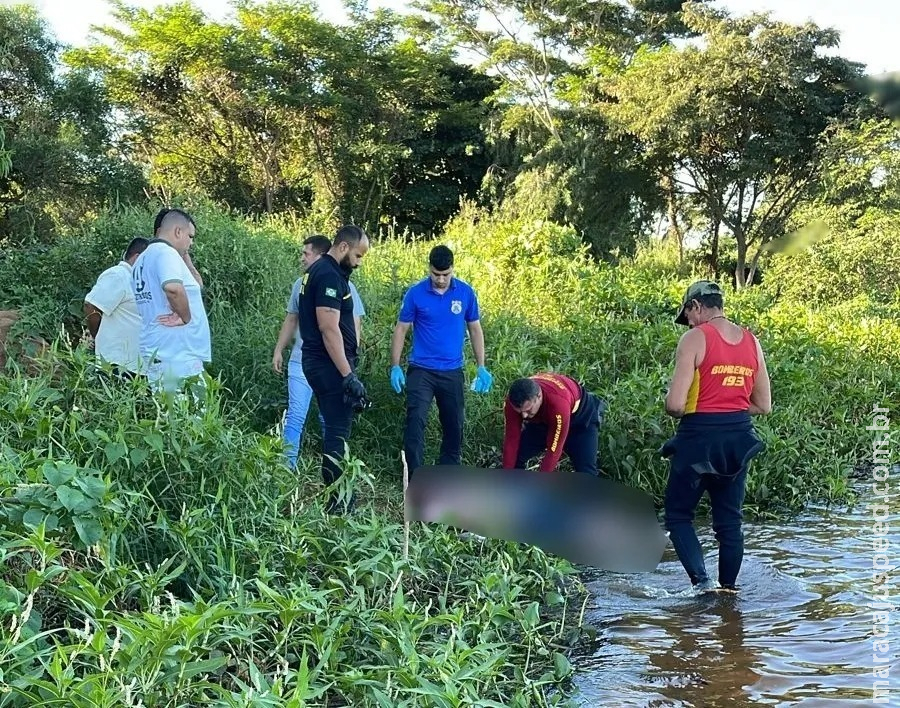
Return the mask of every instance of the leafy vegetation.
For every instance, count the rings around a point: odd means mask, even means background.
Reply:
[[[307,4],[241,2],[227,21],[212,22],[188,2],[147,11],[114,5],[121,29],[100,29],[98,42],[66,52],[29,6],[0,7],[0,309],[17,309],[0,395],[0,706],[66,705],[223,706],[547,706],[565,703],[570,649],[584,636],[578,569],[537,549],[502,542],[461,540],[452,529],[413,525],[408,559],[403,557],[399,454],[404,401],[388,386],[389,341],[404,288],[422,276],[434,235],[457,253],[457,273],[479,292],[495,389],[468,399],[464,462],[488,467],[499,462],[504,389],[516,377],[547,368],[573,375],[611,403],[599,446],[603,473],[661,499],[668,468],[657,451],[676,426],[661,405],[680,331],[671,321],[686,284],[699,276],[733,277],[726,312],[761,336],[772,375],[774,411],[756,424],[767,445],[748,478],[747,513],[762,517],[852,497],[851,475],[871,454],[871,407],[895,408],[899,388],[898,127],[859,93],[861,68],[817,53],[837,40],[831,30],[726,16],[699,2],[424,1],[411,17],[351,7],[347,25],[328,24]],[[316,423],[308,429],[297,475],[283,466],[279,427],[287,389],[269,362],[305,237],[352,218],[370,229],[374,246],[356,277],[367,308],[359,372],[376,406],[356,419],[341,492],[362,492],[361,510],[348,518],[329,518],[322,511]],[[118,384],[94,367],[83,341],[83,295],[134,235],[145,235],[160,204],[187,207],[199,221],[193,256],[203,275],[213,337],[212,383],[202,400],[157,401],[138,383]],[[426,431],[429,450],[438,447],[436,414]],[[484,60],[477,68],[458,59],[461,48]]]
[[[81,70],[62,71],[59,62],[60,48],[33,7],[25,5],[11,7],[5,4],[0,9],[0,135],[0,242],[25,243],[46,241],[58,225],[75,225],[90,209],[113,200],[129,201],[141,197],[140,167],[124,159],[108,119],[111,108],[104,90]]]
[[[868,120],[857,130],[843,129],[837,132],[830,145],[817,197],[804,204],[792,222],[800,231],[796,239],[782,239],[777,242],[774,255],[768,263],[768,273],[786,299],[815,306],[857,302],[862,313],[874,308],[886,315],[900,303],[900,231],[896,226],[900,200],[900,134],[896,125],[886,120]]]
[[[359,419],[345,466],[357,489],[368,490],[369,503],[350,519],[330,519],[320,510],[314,432],[308,436],[298,479],[281,463],[281,444],[261,391],[282,392],[283,382],[266,370],[299,247],[289,231],[275,221],[243,222],[200,208],[197,259],[209,284],[216,365],[224,387],[213,385],[201,407],[182,400],[165,409],[138,385],[113,385],[88,366],[88,352],[60,341],[30,376],[11,367],[0,381],[0,456],[4,597],[11,620],[4,623],[4,705],[32,705],[64,696],[73,706],[124,703],[242,705],[251,692],[261,704],[400,705],[552,705],[569,670],[566,649],[580,638],[580,598],[575,568],[536,549],[489,541],[472,546],[444,528],[415,527],[408,562],[402,560],[397,457],[402,432],[382,422],[402,419],[402,401],[387,385],[387,344],[403,285],[422,275],[428,244],[389,239],[377,243],[362,268],[360,288],[368,304],[362,374],[377,404]],[[650,248],[620,267],[595,265],[574,232],[548,222],[494,221],[472,207],[449,224],[444,239],[459,253],[458,271],[480,291],[496,390],[469,402],[465,461],[496,464],[502,424],[501,394],[513,377],[550,367],[579,377],[611,402],[600,446],[606,474],[660,496],[666,469],[656,450],[673,429],[660,404],[677,333],[670,316],[686,279],[656,269],[672,258]],[[745,291],[728,302],[736,318],[759,331],[770,357],[776,411],[759,425],[769,448],[755,466],[747,494],[751,508],[765,514],[816,499],[846,499],[849,473],[869,443],[864,429],[873,401],[884,402],[897,385],[899,329],[894,321],[869,319],[855,327],[833,325],[839,310],[815,314],[772,303],[770,292]],[[108,257],[101,244],[117,242],[152,214],[132,212],[101,217],[91,231],[27,262],[50,279],[41,282],[45,300],[17,290],[26,314],[46,305]],[[49,260],[71,267],[65,273],[51,269]]]
[[[414,525],[408,562],[403,559],[398,454],[402,431],[383,422],[402,419],[402,399],[389,389],[388,343],[403,286],[422,275],[429,243],[390,238],[377,242],[361,268],[359,285],[368,307],[361,371],[377,406],[359,417],[345,464],[347,477],[367,499],[351,518],[329,518],[321,511],[315,430],[308,433],[297,477],[284,466],[275,408],[262,405],[267,397],[283,397],[284,383],[267,367],[298,257],[297,233],[275,219],[243,222],[198,204],[197,262],[208,285],[217,377],[200,406],[180,399],[166,407],[139,385],[115,385],[94,370],[74,328],[27,374],[11,363],[0,383],[0,471],[6,491],[0,500],[5,645],[2,705],[23,706],[64,698],[71,705],[247,705],[459,705],[553,705],[564,700],[568,649],[580,640],[582,593],[574,567],[537,549],[492,541],[462,541],[450,529]],[[604,473],[661,497],[666,469],[657,451],[674,426],[662,413],[661,401],[678,332],[670,318],[689,274],[677,274],[672,247],[648,247],[618,267],[595,264],[574,231],[549,222],[497,220],[470,206],[448,225],[444,239],[458,254],[457,271],[480,291],[495,391],[469,399],[464,459],[471,464],[496,464],[502,430],[501,401],[507,383],[521,374],[551,367],[580,378],[611,402],[600,444]],[[774,293],[758,288],[728,296],[734,318],[758,331],[769,354],[776,412],[758,424],[769,449],[754,465],[748,489],[749,511],[765,515],[803,506],[807,500],[847,499],[849,474],[871,444],[865,429],[873,403],[885,403],[898,385],[900,330],[895,320],[871,317],[851,326],[840,307],[814,312],[773,301]],[[152,211],[105,214],[89,231],[46,250],[0,261],[4,285],[25,265],[44,275],[38,297],[27,281],[2,294],[18,298],[30,327],[59,318],[68,290],[89,279],[112,245],[152,218]],[[437,426],[430,426],[428,443],[436,450]]]
[[[537,551],[488,542],[472,545],[441,528],[421,528],[412,534],[409,563],[401,557],[401,518],[394,498],[345,520],[327,517],[316,497],[314,459],[307,457],[299,481],[282,463],[278,438],[249,432],[213,387],[200,408],[185,400],[161,407],[142,386],[113,385],[92,371],[85,353],[57,350],[35,377],[13,372],[0,380],[0,474],[8,493],[0,500],[2,556],[0,594],[4,609],[0,706],[32,706],[63,700],[70,706],[123,705],[271,705],[511,705],[551,705],[550,690],[570,672],[563,648],[578,636],[579,604],[571,604],[572,568]],[[359,487],[371,486],[368,470],[359,461],[348,461],[348,473]]]
[[[676,270],[677,254],[665,245],[643,247],[634,258],[616,266],[597,264],[573,230],[547,221],[492,216],[471,204],[447,225],[442,241],[457,252],[457,274],[474,285],[482,303],[490,364],[498,382],[492,394],[469,399],[465,457],[472,463],[495,464],[502,436],[503,388],[520,375],[547,368],[570,373],[609,400],[610,410],[600,445],[607,474],[661,497],[666,471],[656,452],[675,427],[660,405],[680,330],[672,324],[673,309],[694,273]],[[855,325],[846,315],[852,304],[842,301],[813,311],[782,295],[783,281],[729,295],[727,306],[738,321],[759,333],[770,360],[776,412],[758,423],[770,447],[748,489],[748,501],[758,509],[800,505],[811,499],[842,497],[845,477],[868,444],[863,424],[874,401],[888,400],[896,382],[895,356],[898,328],[891,314],[870,310]],[[206,279],[214,352],[211,374],[221,379],[228,400],[239,406],[248,425],[262,434],[278,423],[285,398],[285,383],[269,366],[286,296],[299,269],[299,241],[314,224],[288,224],[277,218],[233,219],[211,207],[196,205],[199,227],[194,256]],[[0,262],[1,300],[22,309],[19,330],[53,339],[64,319],[70,342],[78,342],[82,331],[77,309],[101,262],[115,260],[114,248],[152,218],[152,211],[105,214],[81,234],[44,251],[21,251]],[[381,421],[403,419],[403,398],[392,393],[387,379],[390,336],[404,288],[424,275],[430,241],[410,241],[396,236],[377,240],[357,277],[367,306],[360,372],[376,402],[377,413],[361,416],[354,435],[369,467],[384,480],[396,480],[402,430],[382,428]]]
[[[690,5],[683,14],[687,26],[705,39],[703,48],[692,46],[681,49],[642,50],[626,69],[605,82],[605,88],[616,100],[600,108],[616,126],[640,138],[652,162],[661,166],[665,183],[699,205],[707,222],[712,270],[718,272],[719,240],[722,227],[735,239],[737,284],[752,282],[763,244],[784,233],[797,205],[816,183],[822,161],[821,153],[828,126],[859,108],[859,95],[845,88],[858,74],[860,68],[840,58],[819,56],[820,49],[834,46],[837,38],[835,31],[775,22],[759,15],[729,20]]]

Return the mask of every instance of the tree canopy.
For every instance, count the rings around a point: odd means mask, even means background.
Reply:
[[[833,29],[779,22],[764,13],[734,17],[705,3],[676,0],[416,0],[405,15],[349,3],[347,23],[327,22],[312,2],[237,0],[228,18],[213,21],[187,0],[144,10],[113,0],[114,26],[98,28],[84,48],[61,48],[35,9],[25,5],[0,7],[0,220],[6,240],[42,239],[56,225],[71,223],[108,203],[199,194],[243,213],[299,213],[321,223],[355,220],[374,232],[387,225],[414,236],[437,234],[467,200],[499,215],[548,221],[573,228],[599,259],[629,255],[654,232],[676,237],[682,257],[691,257],[717,277],[732,272],[738,286],[749,283],[777,249],[770,246],[833,196],[836,165],[886,114],[867,95],[891,101],[892,85],[865,77],[864,68],[833,54],[839,38]],[[862,210],[876,199],[874,191],[854,202]],[[700,243],[688,256],[683,245]]]
[[[717,267],[718,242],[723,226],[735,240],[737,255],[736,277],[739,285],[750,279],[760,251],[756,251],[747,274],[748,251],[782,234],[796,207],[817,183],[829,129],[851,116],[862,97],[844,87],[849,80],[858,76],[861,68],[845,60],[821,55],[819,50],[836,45],[837,33],[811,25],[792,26],[758,14],[732,20],[690,5],[682,15],[687,26],[704,39],[702,46],[642,48],[626,70],[603,83],[615,100],[603,104],[600,109],[616,126],[639,139],[649,159],[671,173],[676,186],[698,203],[707,221],[713,269]]]

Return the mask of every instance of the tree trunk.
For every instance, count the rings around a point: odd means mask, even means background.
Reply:
[[[751,262],[747,278],[747,282],[752,285],[755,280],[755,275],[757,271],[759,262],[761,258],[763,251],[761,246],[757,248],[757,249]]]
[[[379,179],[377,173],[372,180],[360,221],[357,223],[366,224],[368,219],[369,210],[372,202],[372,198]]]
[[[736,242],[737,252],[735,270],[735,285],[736,289],[741,289],[747,286],[745,276],[745,269],[747,249],[746,238],[742,228],[737,228],[734,232]]]
[[[669,222],[669,226],[666,233],[666,238],[670,235],[674,236],[677,241],[679,253],[679,264],[683,263],[684,258],[683,245],[683,234],[678,221],[677,196],[674,183],[670,173],[666,172],[662,176],[661,181],[661,185],[665,193],[667,206],[667,217]]]
[[[718,254],[719,242],[719,235],[721,223],[721,219],[717,216],[713,220],[711,224],[710,259],[709,263],[712,273],[713,279],[718,280],[719,274]]]

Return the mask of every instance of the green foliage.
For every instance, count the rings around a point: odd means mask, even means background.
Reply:
[[[213,22],[188,3],[162,7],[150,12],[118,7],[115,16],[127,29],[102,29],[106,41],[68,54],[66,61],[87,71],[106,87],[123,117],[134,160],[149,157],[152,182],[164,192],[200,192],[242,211],[264,212],[298,209],[325,218],[374,226],[392,221],[417,232],[429,232],[448,218],[462,197],[474,193],[488,164],[480,123],[486,111],[483,101],[493,88],[490,78],[452,61],[446,53],[429,51],[403,36],[398,19],[386,12],[359,18],[348,27],[320,20],[313,5],[305,3],[241,3],[233,20]]]
[[[15,484],[18,476],[4,469],[4,484],[15,485],[15,494],[2,500],[0,515],[11,530],[32,532],[41,527],[49,535],[60,535],[71,544],[76,536],[82,549],[97,543],[101,537],[103,522],[107,520],[110,510],[122,511],[116,507],[105,508],[103,503],[108,491],[107,483],[98,474],[96,470],[80,469],[70,464],[45,461],[39,469],[24,470],[25,484]]]
[[[0,626],[5,706],[35,705],[63,696],[76,706],[141,700],[148,706],[244,703],[251,690],[261,706],[296,701],[361,705],[554,705],[570,669],[564,650],[580,636],[574,568],[536,549],[492,541],[471,545],[444,528],[415,525],[407,563],[400,557],[402,520],[397,479],[402,432],[403,400],[389,389],[388,344],[403,290],[424,275],[429,243],[393,237],[375,241],[356,280],[367,307],[361,373],[376,406],[357,418],[338,492],[355,487],[363,500],[361,510],[345,520],[324,516],[315,430],[308,431],[298,474],[285,468],[273,409],[260,404],[284,392],[284,381],[267,369],[298,259],[299,238],[311,225],[269,219],[246,221],[198,204],[197,262],[207,284],[214,338],[214,373],[203,400],[156,401],[142,383],[116,384],[91,366],[89,352],[58,343],[27,376],[11,363],[0,381],[0,514],[1,602],[20,609]],[[657,450],[675,429],[661,408],[679,330],[670,321],[690,274],[675,272],[673,247],[646,245],[617,267],[593,263],[576,231],[526,216],[509,221],[467,204],[445,230],[444,241],[457,252],[456,272],[478,290],[495,390],[468,398],[464,461],[485,467],[499,463],[504,391],[513,378],[547,368],[581,379],[611,404],[599,445],[603,473],[662,498],[667,469]],[[866,426],[873,405],[893,406],[891,395],[899,385],[900,329],[893,320],[869,317],[856,324],[838,307],[815,314],[793,304],[774,304],[765,289],[728,293],[728,312],[760,334],[773,382],[774,413],[756,423],[768,449],[753,465],[746,496],[750,515],[796,510],[809,501],[847,500],[850,473],[872,450]],[[128,211],[103,215],[82,235],[26,260],[59,293],[98,265],[153,213]],[[435,413],[426,432],[430,452],[439,445]],[[73,267],[67,278],[54,272],[49,257]],[[31,281],[20,281],[14,295],[26,303]]]
[[[404,289],[426,274],[427,237],[437,231],[456,254],[456,272],[478,291],[495,390],[467,397],[464,462],[482,467],[499,464],[504,390],[513,379],[542,370],[557,370],[582,381],[611,404],[599,441],[603,473],[661,499],[668,469],[658,450],[677,425],[662,409],[679,329],[671,322],[685,285],[698,275],[673,241],[651,242],[639,236],[664,202],[690,231],[698,193],[713,235],[721,224],[738,238],[735,261],[789,229],[826,221],[832,233],[773,242],[764,287],[727,293],[727,313],[760,335],[772,377],[774,410],[756,424],[768,448],[753,464],[746,497],[751,516],[797,510],[810,501],[847,501],[853,467],[871,458],[870,416],[875,404],[895,410],[899,388],[897,134],[887,122],[830,125],[855,98],[838,85],[856,69],[815,52],[836,38],[814,26],[792,27],[763,18],[720,18],[677,0],[586,3],[455,0],[423,5],[444,24],[353,7],[346,27],[323,22],[310,4],[238,2],[233,21],[211,22],[189,2],[146,11],[115,3],[123,29],[100,32],[109,43],[70,53],[61,72],[55,44],[33,9],[0,7],[0,91],[9,109],[0,122],[0,221],[7,247],[0,252],[0,307],[20,310],[0,388],[0,706],[197,705],[538,706],[563,705],[571,646],[580,638],[580,588],[572,566],[535,548],[493,541],[472,543],[441,527],[413,525],[409,560],[402,558],[402,507],[398,481],[404,399],[389,388],[389,343]],[[358,491],[362,508],[348,519],[324,516],[315,423],[308,429],[297,473],[284,467],[279,424],[287,386],[269,364],[305,236],[352,218],[380,227],[356,280],[366,305],[359,373],[376,405],[356,419],[338,492]],[[127,207],[145,168],[159,193],[193,195],[176,201],[198,218],[194,260],[203,275],[213,337],[211,377],[201,399],[156,400],[141,382],[118,383],[96,368],[82,341],[81,305],[87,291],[134,235],[148,235],[156,206]],[[524,34],[485,32],[477,22],[483,10],[522,19]],[[493,78],[452,60],[455,40],[485,55]],[[672,37],[701,34],[703,49],[669,47]],[[429,457],[440,443],[435,410],[425,433]],[[31,335],[54,343],[45,355],[23,351]],[[469,202],[482,178],[489,209]],[[678,194],[673,182],[687,174],[695,194]]]
[[[550,706],[563,702],[557,689],[572,670],[562,651],[579,636],[578,584],[570,581],[573,568],[538,551],[500,542],[466,542],[448,530],[415,524],[410,535],[410,561],[404,561],[397,488],[348,519],[325,516],[313,458],[304,459],[299,478],[283,465],[279,444],[271,437],[250,432],[214,383],[199,406],[190,400],[158,401],[139,383],[112,383],[94,370],[83,353],[58,350],[33,377],[11,369],[0,381],[0,437],[4,440],[1,509],[10,509],[27,497],[30,507],[23,526],[4,523],[0,532],[0,606],[6,611],[0,631],[0,706],[31,706],[62,700],[74,706],[133,704],[139,700],[146,706],[343,704],[367,706],[462,705]],[[352,479],[358,492],[371,487],[368,469],[358,460],[346,458],[344,484]],[[79,522],[97,511],[97,525]]]
[[[651,161],[672,172],[682,189],[701,205],[708,222],[713,271],[718,272],[718,239],[721,226],[735,239],[737,284],[745,285],[745,266],[756,266],[753,249],[782,234],[799,202],[813,185],[822,162],[821,137],[831,121],[843,118],[860,102],[860,96],[845,89],[846,82],[859,75],[859,67],[839,58],[820,56],[819,49],[837,44],[836,33],[808,24],[800,27],[777,22],[761,14],[733,19],[689,5],[683,17],[688,27],[704,37],[701,46],[642,48],[632,64],[622,74],[601,78],[600,86],[617,100],[598,106],[615,126],[642,141]]]
[[[58,62],[58,47],[33,7],[26,5],[0,6],[0,94],[3,104],[0,126],[4,138],[0,142],[0,244],[15,245],[32,242],[46,242],[57,224],[76,224],[83,214],[114,199],[121,203],[136,198],[143,184],[139,168],[122,160],[108,123],[110,109],[104,92],[81,72],[63,71]]]
[[[767,269],[767,276],[771,281],[771,287],[792,302],[801,302],[809,306],[833,306],[856,302],[862,312],[881,307],[893,306],[895,312],[900,303],[900,232],[897,227],[897,212],[871,212],[853,227],[841,231],[839,217],[831,221],[832,229],[822,238],[798,253],[774,256]],[[834,213],[830,208],[812,212],[818,219]]]
[[[572,226],[592,249],[594,257],[608,259],[615,253],[632,253],[636,237],[652,220],[652,212],[662,204],[655,167],[642,158],[637,140],[613,131],[595,107],[607,97],[597,90],[598,64],[620,71],[641,43],[664,44],[686,31],[679,18],[683,2],[600,2],[584,4],[565,2],[522,3],[508,0],[454,0],[419,3],[429,22],[425,27],[445,33],[444,40],[478,58],[481,68],[498,76],[499,84],[491,99],[497,114],[488,131],[494,154],[494,163],[485,177],[485,194],[512,213],[522,204],[536,209],[534,183],[548,186],[540,195],[541,217]]]
[[[855,128],[847,127],[836,132],[828,146],[828,161],[815,199],[800,210],[793,222],[812,234],[796,247],[780,249],[768,265],[768,273],[781,295],[792,301],[815,305],[838,305],[850,301],[858,302],[864,309],[868,306],[883,307],[900,305],[900,230],[897,226],[897,215],[900,208],[900,156],[898,127],[885,120],[869,120]]]
[[[611,403],[601,441],[602,467],[610,476],[647,490],[661,501],[667,469],[657,452],[676,424],[663,413],[662,400],[680,330],[670,322],[685,285],[700,274],[677,266],[674,244],[647,244],[617,267],[594,264],[577,232],[524,211],[521,217],[489,213],[468,203],[446,228],[443,240],[457,253],[456,273],[475,287],[480,298],[495,389],[487,396],[469,396],[464,455],[472,464],[497,465],[503,431],[501,410],[505,387],[521,375],[549,368],[577,377]],[[778,288],[790,283],[775,276],[761,292],[729,295],[728,306],[739,322],[758,332],[771,360],[775,413],[757,423],[772,445],[756,467],[765,487],[750,486],[748,501],[762,512],[783,505],[798,507],[809,498],[839,498],[847,491],[838,483],[865,454],[866,438],[854,424],[865,419],[874,400],[889,400],[894,381],[892,358],[873,355],[880,337],[884,351],[897,351],[898,333],[890,317],[870,311],[857,329],[846,324],[837,337],[833,322],[848,322],[847,304],[813,313],[790,297],[776,302]],[[212,375],[220,379],[231,401],[240,401],[241,417],[258,432],[269,431],[279,420],[286,396],[286,381],[271,371],[271,356],[292,282],[299,274],[299,243],[316,225],[273,219],[243,220],[199,204],[195,261],[205,278],[213,341]],[[429,242],[392,237],[377,240],[355,278],[366,305],[360,373],[377,407],[358,418],[353,439],[379,479],[395,479],[402,440],[400,425],[384,430],[383,420],[403,420],[403,397],[392,393],[388,382],[390,338],[405,287],[425,275]],[[83,241],[65,240],[44,255],[31,251],[27,258],[11,257],[7,274],[20,267],[27,276],[0,299],[23,305],[24,319],[20,331],[54,339],[67,297],[74,312],[100,267],[152,213],[128,212],[99,218],[83,235]],[[428,444],[435,449],[440,438],[435,413],[427,429]],[[73,342],[81,338],[78,321],[68,320]],[[835,382],[817,394],[814,381]],[[313,431],[308,437],[311,454],[316,445]],[[470,376],[476,367],[470,357],[466,362]]]
[[[5,140],[5,133],[0,125],[0,178],[6,177],[11,169],[12,165],[11,158],[11,153],[6,149]]]

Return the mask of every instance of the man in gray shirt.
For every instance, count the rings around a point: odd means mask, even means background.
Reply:
[[[298,299],[302,278],[298,278],[293,285],[291,294],[286,306],[286,313],[273,354],[272,367],[278,373],[283,374],[283,351],[293,338],[294,342],[288,365],[288,408],[284,423],[284,438],[288,463],[291,469],[295,469],[309,407],[313,396],[313,391],[303,372],[302,365],[302,341],[299,330],[299,318]],[[326,236],[315,235],[305,239],[302,255],[304,269],[308,268],[331,248],[331,242]],[[350,282],[350,289],[353,300],[357,342],[361,337],[361,319],[365,314],[364,306],[354,285]],[[320,423],[324,424],[320,414]]]

